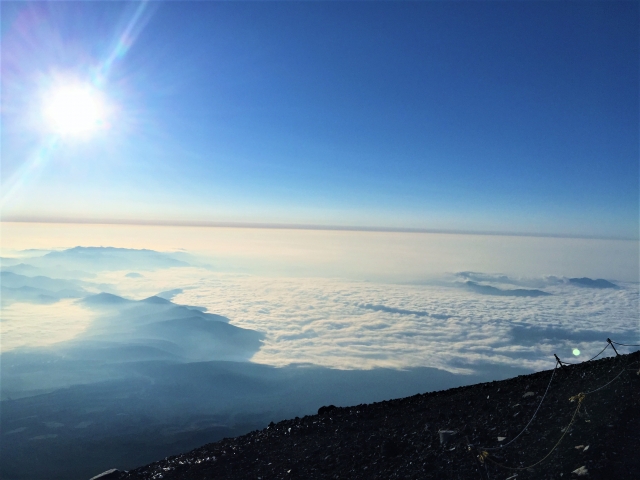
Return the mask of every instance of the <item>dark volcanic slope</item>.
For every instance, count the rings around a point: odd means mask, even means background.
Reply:
[[[552,371],[545,371],[511,379],[436,392],[395,400],[346,408],[323,408],[322,414],[284,421],[237,438],[231,438],[109,478],[144,479],[308,479],[312,478],[389,479],[397,478],[444,479],[508,478],[518,473],[517,480],[530,478],[541,479],[578,478],[574,470],[584,467],[591,479],[640,479],[640,374],[640,351],[635,353],[556,369],[551,384]],[[479,446],[496,447],[513,439],[531,419],[539,404],[539,411],[523,435],[502,449],[492,450],[485,464],[478,462]],[[453,430],[458,432],[448,443],[441,444],[439,430]],[[587,393],[582,402],[568,399],[582,392]],[[548,457],[531,469],[509,470],[496,464],[520,469],[535,464]],[[540,404],[548,384],[550,389]],[[501,443],[497,437],[507,437]]]

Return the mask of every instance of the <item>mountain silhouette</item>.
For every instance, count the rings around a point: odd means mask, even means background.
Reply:
[[[580,278],[570,278],[568,283],[575,285],[583,287],[602,289],[619,289],[618,285],[603,279],[593,279],[586,277]]]
[[[476,293],[484,295],[504,296],[523,297],[534,297],[547,296],[551,295],[550,293],[535,289],[513,289],[505,290],[495,287],[486,285],[482,285],[472,281],[466,281],[464,284],[466,288]]]

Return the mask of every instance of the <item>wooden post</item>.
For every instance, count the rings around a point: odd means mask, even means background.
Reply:
[[[554,352],[554,357],[556,358],[558,365],[559,363],[561,367],[564,368],[564,366],[562,362]]]

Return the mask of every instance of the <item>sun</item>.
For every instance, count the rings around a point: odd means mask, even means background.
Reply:
[[[66,137],[79,137],[89,135],[106,126],[108,118],[108,111],[103,94],[91,84],[73,83],[68,83],[52,88],[44,97],[42,112],[44,121],[47,129],[58,135]]]

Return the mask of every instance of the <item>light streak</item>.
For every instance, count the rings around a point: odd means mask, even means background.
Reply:
[[[2,182],[2,192],[0,192],[0,210],[5,208],[15,196],[17,192],[23,188],[39,174],[49,161],[61,141],[59,133],[50,134],[43,139],[41,144],[7,180]],[[150,14],[144,15],[147,10],[148,0],[144,0],[138,4],[122,32],[118,35],[115,46],[105,60],[99,63],[99,67],[95,69],[94,73],[91,77],[91,82],[96,88],[103,89],[107,82],[109,74],[117,60],[122,60],[132,46],[142,30],[150,18]]]

